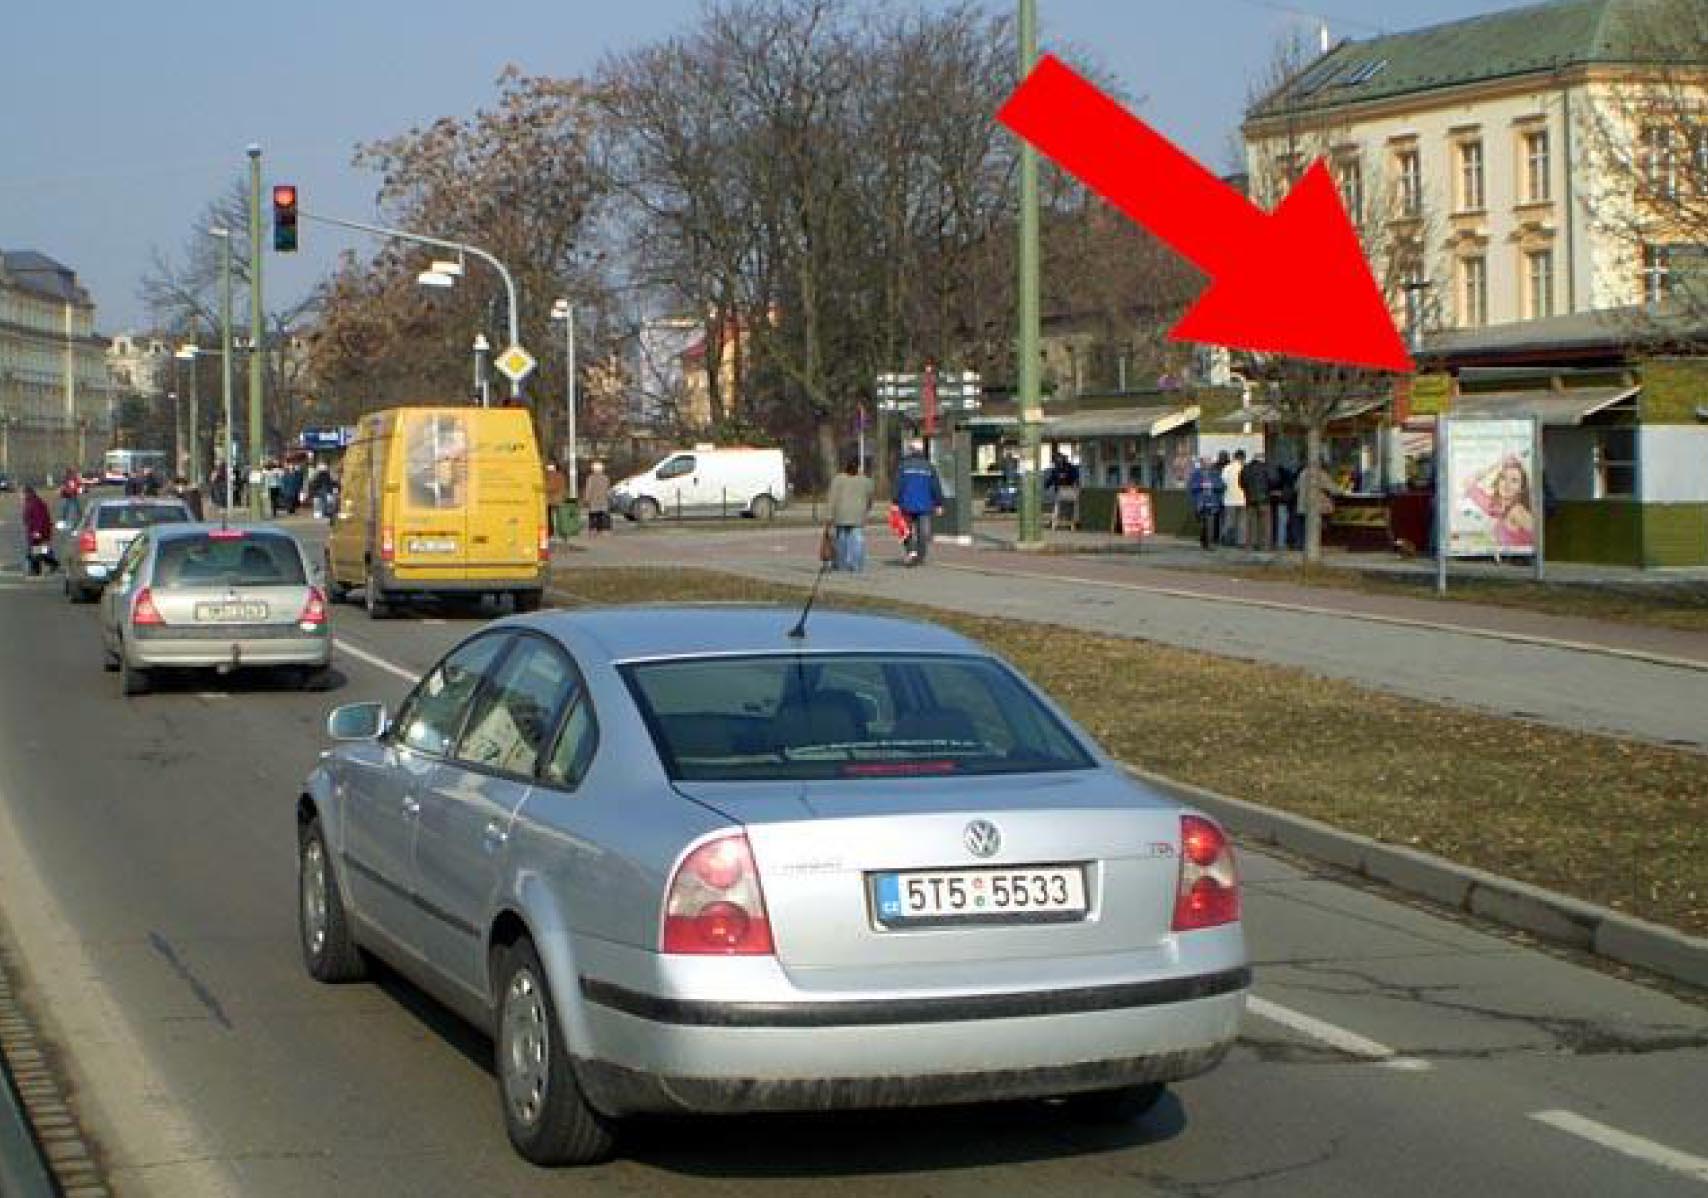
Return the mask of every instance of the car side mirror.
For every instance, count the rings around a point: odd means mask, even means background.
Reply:
[[[331,712],[327,721],[327,733],[333,740],[347,742],[374,740],[383,735],[389,724],[388,715],[385,704],[380,702],[364,702],[340,706]]]

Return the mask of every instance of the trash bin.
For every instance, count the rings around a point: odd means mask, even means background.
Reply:
[[[579,535],[582,530],[582,520],[577,500],[566,500],[555,506],[553,513],[555,535],[563,539],[568,539]]]

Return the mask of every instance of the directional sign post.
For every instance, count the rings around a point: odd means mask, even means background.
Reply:
[[[496,359],[495,366],[502,373],[514,384],[520,384],[523,379],[533,372],[538,362],[520,344],[512,344]]]

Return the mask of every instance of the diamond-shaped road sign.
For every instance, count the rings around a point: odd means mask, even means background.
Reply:
[[[536,368],[537,362],[521,345],[511,344],[495,361],[496,368],[514,383],[519,383]]]

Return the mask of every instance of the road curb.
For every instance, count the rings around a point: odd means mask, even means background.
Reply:
[[[1566,895],[1463,865],[1409,847],[1386,843],[1306,817],[1251,803],[1128,765],[1131,775],[1209,813],[1243,837],[1290,851],[1471,915],[1526,932],[1548,941],[1708,991],[1708,940]]]
[[[0,968],[0,1194],[8,1198],[52,1198],[59,1193],[19,1091],[19,1071],[32,1070],[32,1082],[39,1081],[40,1055],[32,1032],[28,1028],[14,996],[5,968]]]

